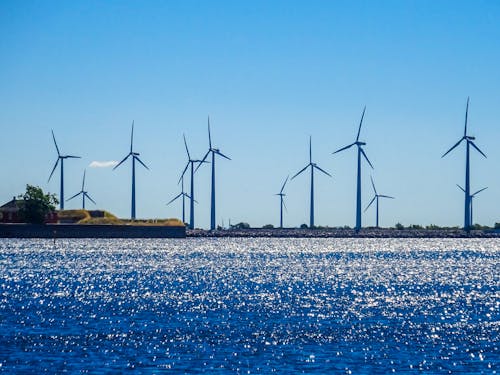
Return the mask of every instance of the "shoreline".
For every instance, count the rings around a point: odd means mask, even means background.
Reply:
[[[30,224],[0,224],[0,238],[47,238],[52,239],[61,238],[89,238],[93,239],[106,238],[186,238],[186,230],[185,226],[136,225],[115,225],[93,224],[48,224],[44,225]]]
[[[131,225],[101,225],[53,224],[42,225],[30,224],[0,224],[0,238],[131,238],[500,238],[500,230],[472,230],[468,233],[460,229],[406,229],[384,228],[365,228],[357,232],[353,229],[335,228],[302,229],[298,228],[274,228],[270,229],[260,228],[212,230],[198,229],[191,230],[183,226]]]
[[[256,228],[251,228],[247,229],[208,230],[200,229],[186,229],[186,238],[292,238],[500,238],[500,230],[472,230],[468,233],[460,229],[415,229],[371,228],[361,229],[358,233],[353,229],[327,228],[313,229],[286,228],[282,229],[276,228],[272,229]]]

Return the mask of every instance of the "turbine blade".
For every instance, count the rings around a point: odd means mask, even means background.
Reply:
[[[134,127],[134,119],[132,123],[131,136],[130,152],[131,154],[133,151],[133,143]]]
[[[331,177],[333,176],[318,166],[317,165],[313,165],[313,167],[317,169],[330,177]]]
[[[375,195],[377,195],[377,193],[374,182],[372,176],[370,176],[371,180],[371,182]]]
[[[85,182],[86,170],[84,170],[84,172],[82,184],[82,189],[80,190],[84,191]]]
[[[80,156],[68,155],[63,156],[66,158],[82,158]]]
[[[60,156],[60,152],[57,144],[53,130],[52,131],[52,135],[53,139],[58,155],[59,156]]]
[[[50,181],[51,178],[54,172],[57,167],[58,163],[60,159],[58,156],[58,159],[57,159],[55,164],[50,174],[48,181]]]
[[[135,159],[148,170],[150,169],[146,166],[147,165],[143,163],[139,157],[135,156],[134,157]]]
[[[467,134],[467,130],[468,114],[469,100],[469,96],[467,99],[466,110],[465,119],[464,136],[465,138]]]
[[[70,200],[73,199],[83,193],[81,192],[78,193],[67,199],[65,200],[68,201]]]
[[[230,158],[219,151],[216,151],[215,153],[227,159],[227,160],[231,160],[231,158]]]
[[[285,180],[280,191],[280,195],[282,193],[289,178],[289,175],[288,175]]]
[[[463,137],[456,143],[456,144],[449,149],[446,153],[442,155],[442,159],[445,156],[455,148],[465,139],[467,138]]]
[[[117,164],[113,169],[114,170],[118,168],[123,162],[127,160],[130,155],[133,155],[129,153],[125,158],[120,161],[121,162]]]
[[[311,164],[306,165],[302,170],[301,170],[293,176],[290,180],[292,180],[308,168]]]
[[[486,158],[488,157],[476,146],[474,142],[470,141],[469,141],[472,146],[480,153]]]
[[[363,149],[361,147],[361,152],[368,163],[373,170],[374,168],[367,156]]]
[[[179,182],[183,181],[183,177],[189,166],[190,162],[188,160],[188,162],[182,173],[178,183],[181,183]]]
[[[365,106],[363,110],[363,111],[360,122],[357,135],[356,139],[356,143],[359,140],[360,132],[363,120],[365,114],[366,106]]]
[[[183,194],[184,193],[181,193],[179,194],[172,199],[167,203],[165,204],[167,205],[171,204],[173,202],[177,199],[181,197]]]
[[[211,149],[212,148],[211,139],[210,122],[209,116],[208,115],[208,128],[209,144],[209,149]]]
[[[196,167],[194,172],[195,172],[200,168],[203,163],[205,163],[206,159],[210,153],[210,151],[211,153],[210,148],[205,155],[199,163],[197,167]]]
[[[472,195],[471,197],[473,197],[479,193],[487,189],[489,187],[484,187],[486,188],[483,188],[477,191],[473,194]]]
[[[90,197],[88,193],[84,192],[86,193],[84,193],[87,198],[93,203],[94,203],[95,206],[96,204],[96,202]]]
[[[185,193],[184,192],[184,196],[188,198],[189,199],[191,199],[191,196],[189,194]],[[198,203],[198,201],[196,199],[192,200],[196,203]]]
[[[190,154],[188,148],[186,139],[185,134],[183,134],[184,142],[186,150],[188,157],[189,160],[191,160]]]
[[[456,186],[465,193],[465,191],[461,186],[457,184]]]
[[[364,211],[366,212],[368,209],[370,207],[377,197],[376,194],[367,206]]]
[[[388,198],[391,199],[396,199],[394,197],[385,195],[378,195],[378,197]]]
[[[337,153],[345,150],[351,147],[357,143],[353,143],[349,145],[337,150],[338,151],[336,151],[331,154],[335,154]]]
[[[312,165],[312,138],[310,135],[309,150],[310,162]]]
[[[283,206],[284,207],[286,212],[288,212],[287,207],[285,203],[284,197],[282,200]]]
[[[202,164],[206,163],[210,163],[210,162],[202,160],[200,161],[193,161],[193,163],[197,162],[198,164],[199,165],[195,168],[194,173],[196,173],[196,172]]]

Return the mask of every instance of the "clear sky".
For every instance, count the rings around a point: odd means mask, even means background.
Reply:
[[[308,163],[308,137],[312,136],[314,161],[334,178],[316,174],[316,225],[355,225],[356,151],[352,149],[332,156],[333,151],[354,141],[363,106],[368,106],[360,139],[367,142],[365,150],[375,169],[362,164],[364,207],[373,195],[369,180],[371,174],[380,193],[397,197],[381,202],[381,225],[413,224],[463,225],[463,195],[455,185],[464,184],[465,144],[441,160],[441,156],[462,136],[466,101],[470,95],[469,130],[488,158],[472,153],[471,191],[488,186],[474,201],[474,222],[491,225],[500,221],[499,129],[500,79],[500,3],[495,1],[108,1],[6,1],[0,1],[0,130],[1,169],[0,198],[2,203],[23,192],[27,182],[59,195],[59,173],[46,182],[57,156],[50,133],[53,128],[61,151],[83,157],[65,162],[65,197],[79,192],[83,170],[87,168],[87,190],[100,207],[123,217],[130,216],[131,166],[129,161],[118,169],[88,167],[92,161],[119,161],[128,153],[131,122],[135,121],[135,149],[151,171],[137,167],[137,217],[181,217],[181,203],[165,205],[181,188],[176,184],[187,159],[181,135],[185,133],[193,156],[202,158],[208,146],[206,117],[210,114],[213,144],[233,159],[217,161],[217,223],[246,221],[253,226],[279,223],[279,190],[288,173],[293,175]],[[285,226],[297,226],[309,219],[309,176],[301,175],[287,185]],[[205,166],[195,175],[196,226],[210,226],[210,165]],[[375,213],[372,208],[364,214],[363,225],[374,225]],[[81,200],[66,202],[66,208],[80,208]]]

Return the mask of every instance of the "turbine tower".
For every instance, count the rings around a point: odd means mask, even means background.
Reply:
[[[333,177],[329,173],[320,168],[317,164],[312,162],[312,142],[310,136],[309,149],[309,163],[304,168],[294,175],[291,179],[292,180],[303,172],[310,167],[311,171],[310,196],[310,229],[314,228],[314,170],[316,169],[320,171],[328,176]]]
[[[462,138],[444,154],[443,153],[442,158],[445,156],[458,146],[462,141],[466,141],[466,162],[465,185],[465,191],[464,214],[464,230],[469,231],[472,224],[471,221],[471,205],[470,182],[470,146],[472,145],[480,154],[486,158],[486,155],[477,147],[473,141],[475,137],[467,135],[468,110],[469,104],[469,98],[468,96],[466,106],[465,121],[464,134]]]
[[[332,153],[335,154],[345,150],[355,145],[357,146],[357,183],[356,213],[356,224],[355,229],[357,233],[361,228],[362,223],[361,212],[361,156],[363,156],[373,170],[373,166],[369,160],[363,148],[366,143],[359,140],[361,128],[366,108],[365,106],[362,114],[358,130],[357,136],[355,142],[336,151]]]
[[[49,182],[60,160],[61,165],[60,170],[60,210],[64,210],[64,161],[65,159],[76,158],[80,158],[79,156],[67,155],[61,155],[60,151],[57,144],[53,130],[52,131],[52,135],[55,146],[57,151],[58,157],[53,168],[48,180]]]
[[[182,220],[184,224],[185,222],[185,198],[189,198],[188,199],[191,197],[186,193],[184,191],[184,177],[182,176],[180,181],[181,183],[181,192],[166,204],[168,205],[172,203],[179,198],[182,198]]]
[[[284,202],[284,196],[286,195],[283,191],[287,182],[289,178],[289,176],[287,176],[287,177],[285,180],[279,193],[278,193],[274,195],[280,196],[280,228],[283,228],[283,208],[285,207],[286,210],[286,206]]]
[[[82,185],[81,191],[69,198],[67,201],[71,200],[81,194],[82,196],[82,209],[86,210],[85,209],[85,198],[88,198],[92,203],[96,204],[94,200],[90,197],[87,191],[85,191],[85,179],[86,171],[84,170]]]
[[[201,163],[198,165],[197,170],[201,165],[207,158],[212,153],[212,158],[211,165],[212,163],[211,182],[211,220],[210,229],[214,231],[216,227],[215,200],[215,159],[216,159],[215,155],[218,155],[229,160],[231,160],[230,158],[220,152],[220,150],[212,147],[211,139],[210,126],[210,121],[208,116],[208,128],[209,148],[207,152],[203,158]]]
[[[374,182],[372,177],[370,175],[372,185],[374,192],[374,196],[366,208],[365,211],[366,212],[370,206],[371,206],[374,201],[376,202],[376,228],[379,228],[379,198],[384,198],[395,199],[394,197],[380,194],[377,193]]]
[[[487,187],[486,187],[477,191],[470,196],[470,223],[472,227],[474,225],[473,220],[473,198],[479,193],[487,189]],[[461,186],[457,184],[457,185],[465,194],[465,191]]]
[[[133,146],[134,124],[134,120],[132,124],[131,136],[130,151],[113,169],[114,170],[116,169],[130,157],[132,157],[132,181],[131,204],[131,220],[136,220],[136,207],[135,186],[135,162],[137,161],[144,167],[148,170],[150,169],[141,161],[139,157],[139,153],[133,151]]]
[[[190,178],[191,176],[190,183],[190,218],[189,229],[194,229],[194,201],[195,203],[194,196],[194,163],[198,163],[200,164],[206,162],[201,160],[195,159],[191,159],[185,135],[183,135],[185,147],[187,152],[188,160],[179,180],[180,183],[190,165]]]

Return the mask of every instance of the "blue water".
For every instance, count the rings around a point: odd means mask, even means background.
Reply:
[[[498,373],[500,365],[500,240],[318,239],[187,239],[183,240],[59,240],[56,244],[43,240],[0,240],[0,372],[11,373],[115,373],[129,369],[139,373],[348,373],[356,374],[417,373]]]

